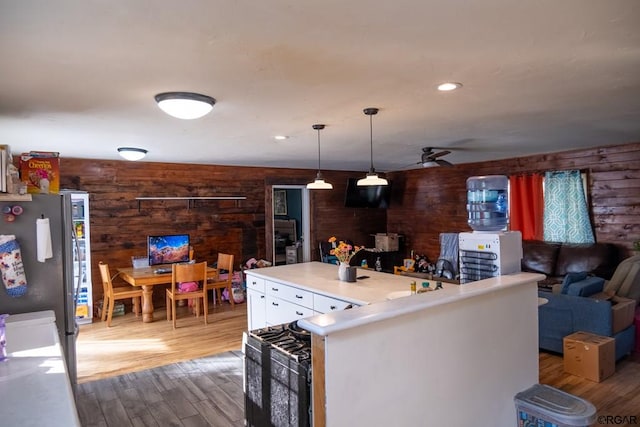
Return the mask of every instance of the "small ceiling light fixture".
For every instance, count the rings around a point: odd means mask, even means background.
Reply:
[[[328,183],[323,179],[320,166],[320,130],[325,128],[325,124],[315,124],[311,127],[317,131],[318,137],[318,169],[316,177],[314,181],[306,185],[306,189],[312,189],[316,190],[323,189],[333,189],[332,183]]]
[[[155,95],[155,99],[159,107],[166,113],[174,117],[187,120],[196,119],[202,117],[210,112],[217,101],[213,98],[208,96],[195,93],[185,92],[166,92]]]
[[[446,82],[441,84],[437,87],[439,91],[445,91],[443,92],[453,91],[462,87],[463,86],[461,83],[455,82]]]
[[[369,173],[367,173],[366,177],[361,179],[357,181],[357,186],[384,186],[388,185],[387,180],[379,177],[375,171],[373,164],[373,159],[372,126],[372,116],[378,113],[379,109],[377,108],[365,108],[362,112],[370,117],[370,144],[371,160]]]
[[[121,157],[127,160],[132,161],[136,161],[144,158],[148,151],[144,149],[139,148],[127,147],[119,147],[117,150]]]
[[[282,135],[278,135],[274,136],[274,139],[277,140],[285,140],[289,138],[288,136]]]

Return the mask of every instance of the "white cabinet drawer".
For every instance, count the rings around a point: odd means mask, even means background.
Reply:
[[[313,310],[305,307],[300,306],[284,300],[270,296],[267,296],[266,315],[266,323],[270,325],[277,325],[287,323],[307,317],[313,316],[314,314]]]
[[[308,291],[275,282],[266,281],[265,286],[267,295],[282,299],[311,309],[313,308],[313,293]]]
[[[346,301],[341,300],[329,297],[323,295],[315,294],[314,297],[314,303],[313,305],[314,311],[324,314],[334,311],[344,310],[350,303]]]
[[[258,278],[247,273],[246,278],[246,283],[247,289],[251,289],[264,293],[265,291],[265,280],[261,278]]]
[[[247,291],[247,297],[248,307],[247,312],[248,330],[263,328],[267,326],[266,321],[266,297],[264,293],[255,290],[250,288]]]

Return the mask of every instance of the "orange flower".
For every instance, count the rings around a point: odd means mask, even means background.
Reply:
[[[336,248],[331,249],[330,254],[334,256],[342,263],[348,263],[352,259],[355,254],[364,248],[364,246],[353,246],[344,242],[345,241],[340,241]],[[335,237],[331,238],[335,241]]]

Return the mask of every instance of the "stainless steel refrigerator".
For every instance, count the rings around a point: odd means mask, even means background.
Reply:
[[[77,377],[76,362],[76,340],[78,329],[75,319],[75,306],[74,297],[77,284],[74,281],[73,267],[74,259],[73,254],[75,242],[72,224],[72,210],[71,197],[69,193],[46,195],[32,194],[32,201],[6,201],[0,198],[0,206],[4,209],[8,206],[20,206],[24,211],[11,222],[0,216],[0,235],[15,235],[20,248],[27,285],[26,293],[18,297],[10,297],[3,285],[0,291],[0,313],[14,314],[52,309],[55,313],[57,326],[67,365],[71,383],[74,389]],[[37,260],[37,242],[36,221],[40,218],[48,218],[51,240],[51,257],[41,262]]]

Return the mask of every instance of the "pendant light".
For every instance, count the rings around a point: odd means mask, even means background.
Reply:
[[[314,181],[307,184],[306,189],[333,189],[332,184],[325,182],[322,175],[320,168],[320,130],[324,129],[325,125],[323,124],[315,124],[311,127],[317,131],[318,137],[318,169],[316,177]]]
[[[363,178],[357,181],[357,186],[385,186],[389,184],[386,179],[379,177],[374,168],[373,163],[373,159],[372,126],[372,116],[378,113],[379,109],[377,108],[365,108],[362,112],[370,117],[370,146],[371,158],[370,169],[365,178]]]
[[[204,95],[188,92],[166,92],[155,95],[155,99],[159,107],[166,113],[174,117],[187,120],[196,119],[202,117],[210,112],[216,102],[214,98]]]

